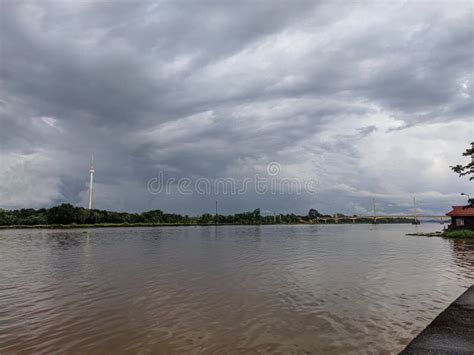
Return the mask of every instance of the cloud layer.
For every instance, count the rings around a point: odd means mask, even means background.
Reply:
[[[407,212],[413,195],[417,196],[421,210],[428,212],[445,212],[451,204],[463,202],[458,193],[473,188],[450,171],[448,167],[462,161],[461,153],[473,139],[474,9],[472,2],[368,2],[254,1],[223,2],[129,1],[0,1],[0,208],[49,206],[64,201],[86,205],[88,160],[93,152],[96,160],[96,208],[136,211],[154,208],[192,214],[211,211],[217,198],[224,213],[259,208],[263,210],[304,213],[312,206],[324,212],[367,213],[375,197],[385,213]],[[162,170],[168,178],[214,179],[226,176],[240,181],[263,172],[271,161],[281,164],[281,177],[317,181],[317,194],[259,195],[251,191],[242,196],[212,195],[149,194],[146,182]]]

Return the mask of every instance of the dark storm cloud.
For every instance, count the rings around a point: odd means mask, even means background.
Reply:
[[[370,196],[401,201],[413,193],[424,194],[427,208],[435,209],[465,185],[450,179],[447,167],[473,137],[473,8],[471,2],[359,3],[300,1],[185,1],[133,1],[0,1],[0,139],[2,171],[2,207],[40,206],[66,200],[84,204],[89,155],[95,153],[97,165],[97,206],[106,208],[139,210],[156,207],[191,213],[206,211],[209,197],[153,196],[146,191],[146,182],[161,169],[174,177],[241,178],[264,171],[267,163],[278,160],[285,175],[318,180],[319,196],[301,196],[297,200],[250,194],[240,198],[226,198],[228,211],[259,206],[301,212],[313,205],[329,209],[350,204],[357,214],[370,206]],[[45,192],[33,196],[29,185]],[[457,130],[458,136],[445,133],[448,129]],[[338,198],[328,197],[336,191]],[[415,147],[421,152],[408,151]]]

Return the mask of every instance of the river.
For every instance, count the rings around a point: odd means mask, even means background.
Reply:
[[[408,232],[441,230],[440,224],[404,225],[346,225],[227,226],[87,229],[61,230],[0,230],[0,353],[188,353],[225,354],[240,353],[329,354],[394,353],[399,351],[441,311],[474,282],[474,243],[437,238],[406,236]]]

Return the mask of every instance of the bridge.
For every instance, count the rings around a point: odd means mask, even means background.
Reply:
[[[336,215],[332,217],[318,217],[314,219],[314,223],[325,223],[332,222],[336,223],[343,222],[349,222],[356,223],[357,220],[370,220],[374,223],[377,223],[377,220],[403,219],[412,220],[418,222],[421,220],[436,220],[442,223],[450,221],[450,217],[441,215],[385,215],[379,215],[357,216],[344,216]]]
[[[373,199],[373,215],[359,216],[355,215],[351,217],[352,216],[343,216],[336,214],[332,217],[320,217],[316,218],[316,223],[320,223],[320,221],[327,223],[330,221],[337,223],[341,221],[356,223],[357,220],[370,220],[374,223],[377,223],[377,220],[403,219],[408,220],[412,220],[415,224],[419,224],[421,220],[437,220],[441,223],[444,223],[446,221],[450,221],[450,217],[443,215],[419,215],[417,209],[416,200],[413,196],[413,214],[391,215],[377,215],[377,204],[375,199]]]
[[[435,215],[427,214],[429,215],[418,214],[418,211],[415,197],[413,197],[413,214],[401,214],[385,215],[377,213],[377,203],[375,199],[373,199],[373,214],[360,216],[358,215],[348,216],[337,214],[332,215],[334,216],[320,216],[310,220],[313,223],[329,223],[327,222],[336,223],[346,223],[350,222],[355,223],[360,220],[369,221],[376,224],[378,220],[394,220],[399,219],[410,221],[419,224],[421,220],[434,220],[442,223],[450,221],[450,217],[443,215]],[[261,210],[261,214],[264,216],[272,216],[275,223],[279,217],[280,219],[281,213],[276,215],[275,211]]]

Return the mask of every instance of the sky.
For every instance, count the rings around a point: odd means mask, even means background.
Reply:
[[[65,202],[87,207],[89,163],[94,154],[94,208],[134,212],[156,209],[193,215],[214,211],[217,199],[221,214],[260,209],[265,212],[306,214],[311,207],[323,213],[372,214],[374,198],[378,213],[394,214],[411,212],[415,195],[419,213],[446,213],[451,205],[465,202],[460,192],[473,193],[473,183],[454,174],[448,166],[469,162],[462,154],[474,138],[474,3],[470,1],[166,1],[20,1],[0,0],[0,208],[41,208]]]

